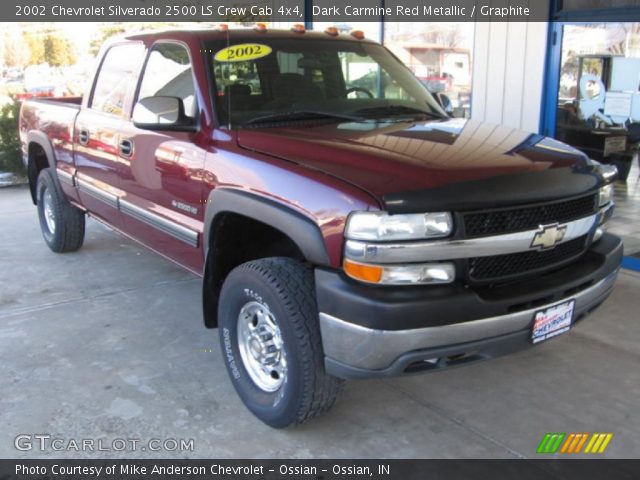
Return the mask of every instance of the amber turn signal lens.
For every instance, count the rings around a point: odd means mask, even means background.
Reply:
[[[382,267],[373,265],[368,265],[357,263],[347,259],[344,260],[343,267],[347,275],[358,280],[374,283],[379,283],[382,277],[383,269]]]
[[[339,31],[337,27],[333,26],[332,27],[328,27],[325,31],[325,33],[331,36],[337,36],[339,33]]]
[[[351,35],[357,39],[361,40],[365,38],[364,32],[361,30],[354,30],[350,32]]]

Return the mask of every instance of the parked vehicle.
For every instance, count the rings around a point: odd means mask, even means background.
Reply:
[[[616,169],[600,165],[573,148],[542,136],[473,120],[451,119],[402,62],[380,45],[356,35],[301,31],[260,30],[177,31],[129,36],[104,46],[91,89],[81,98],[26,100],[20,115],[20,135],[31,188],[45,242],[56,253],[72,252],[82,247],[86,214],[124,233],[203,278],[204,325],[219,329],[221,351],[232,382],[244,404],[260,419],[275,428],[300,423],[332,407],[345,379],[382,377],[440,370],[523,349],[569,330],[606,299],[614,285],[623,252],[620,239],[603,231],[613,209],[612,186]],[[394,84],[393,91],[349,85],[346,72],[357,68],[372,64]]]

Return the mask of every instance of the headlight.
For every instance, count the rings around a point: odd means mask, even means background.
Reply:
[[[611,183],[602,187],[599,191],[599,207],[602,207],[612,202],[614,198],[614,187]]]
[[[385,212],[357,212],[351,214],[347,222],[345,235],[349,239],[357,240],[386,241],[418,240],[428,238],[439,238],[448,236],[452,233],[453,225],[452,215],[448,212],[444,212],[417,214],[408,214],[390,215]]]
[[[357,280],[369,283],[383,285],[414,285],[437,284],[445,284],[453,282],[455,278],[455,267],[453,263],[444,263],[413,264],[401,265],[381,265],[363,264],[346,259],[343,266],[346,273],[351,277]]]

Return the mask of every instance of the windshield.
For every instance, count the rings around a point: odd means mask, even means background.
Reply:
[[[213,72],[215,101],[220,123],[231,126],[265,124],[282,121],[288,122],[317,120],[344,121],[348,118],[357,121],[386,118],[446,118],[446,114],[424,87],[402,63],[379,44],[334,39],[302,38],[297,40],[264,37],[257,42],[235,39],[228,45],[223,41],[210,42],[204,46],[210,56]]]

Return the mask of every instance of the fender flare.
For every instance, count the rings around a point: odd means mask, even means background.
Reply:
[[[49,138],[44,132],[36,130],[30,130],[27,134],[26,140],[27,152],[27,172],[29,173],[30,160],[28,156],[29,154],[29,146],[34,143],[40,146],[44,151],[48,161],[49,167],[53,167],[54,181],[58,183],[58,188],[61,188],[57,172],[56,165],[57,161],[51,140]],[[35,196],[35,184],[31,186],[31,178],[29,175],[31,195],[34,205],[37,204],[37,200]]]
[[[51,141],[47,135],[43,132],[38,130],[30,130],[27,134],[27,148],[31,143],[35,143],[41,146],[45,152],[49,160],[55,165],[57,161]]]
[[[230,188],[219,187],[212,190],[207,200],[203,237],[204,241],[203,245],[206,259],[210,241],[211,228],[219,214],[226,213],[235,213],[266,224],[280,231],[291,239],[299,249],[308,262],[318,265],[330,265],[329,258],[323,236],[317,224],[309,218],[287,206],[256,194]]]

